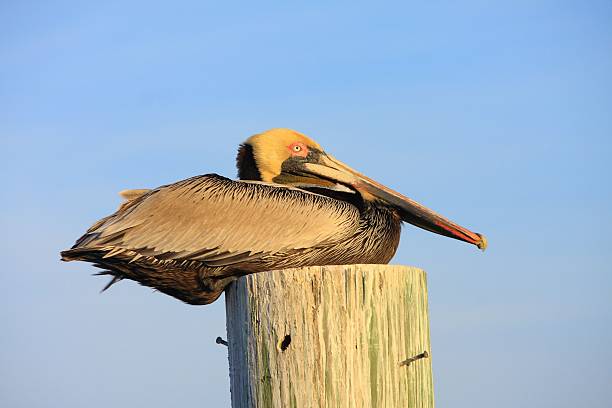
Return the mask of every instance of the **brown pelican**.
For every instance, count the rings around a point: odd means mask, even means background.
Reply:
[[[389,263],[399,245],[401,222],[404,221],[424,229],[473,244],[484,250],[487,244],[484,236],[467,230],[410,199],[357,172],[325,152],[320,145],[303,134],[287,129],[273,129],[251,137],[240,146],[237,158],[239,182],[215,174],[201,175],[150,190],[131,190],[121,193],[126,200],[115,213],[97,222],[68,250],[60,253],[64,261],[80,260],[90,262],[105,270],[99,275],[109,275],[113,278],[104,290],[119,280],[131,279],[191,304],[208,304],[216,300],[228,284],[241,275],[269,270],[316,265],[371,263]]]

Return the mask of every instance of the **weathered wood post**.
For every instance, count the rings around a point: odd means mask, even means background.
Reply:
[[[241,278],[226,291],[226,300],[232,408],[250,407],[434,407],[430,349],[426,278],[425,272],[417,268],[387,265],[344,265],[281,270],[251,275]]]

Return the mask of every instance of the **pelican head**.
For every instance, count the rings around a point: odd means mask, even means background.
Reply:
[[[250,137],[240,147],[237,160],[239,178],[243,180],[254,180],[289,185],[304,189],[315,188],[360,194],[363,200],[381,203],[397,211],[402,220],[411,224],[429,231],[473,244],[482,250],[486,249],[487,242],[484,236],[464,228],[418,203],[354,170],[325,152],[318,143],[301,133],[289,129],[277,128]]]

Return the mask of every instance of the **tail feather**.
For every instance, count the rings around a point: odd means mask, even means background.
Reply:
[[[109,289],[110,287],[124,279],[121,277],[116,275],[112,277],[112,278],[107,284],[101,291],[100,293],[103,293]]]
[[[91,260],[92,250],[87,248],[73,248],[68,250],[62,251],[60,252],[61,260],[66,262],[80,260],[86,260],[84,261]]]

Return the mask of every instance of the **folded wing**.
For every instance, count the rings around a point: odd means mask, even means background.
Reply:
[[[278,185],[231,180],[217,175],[205,175],[192,178],[142,193],[126,203],[114,214],[99,221],[80,238],[72,249],[61,254],[66,258],[70,258],[70,252],[86,249],[98,249],[112,255],[125,251],[135,252],[140,256],[148,256],[166,260],[182,260],[199,261],[212,266],[230,265],[266,254],[280,253],[297,249],[327,246],[343,240],[354,234],[359,225],[359,213],[357,208],[345,202],[293,188]]]

